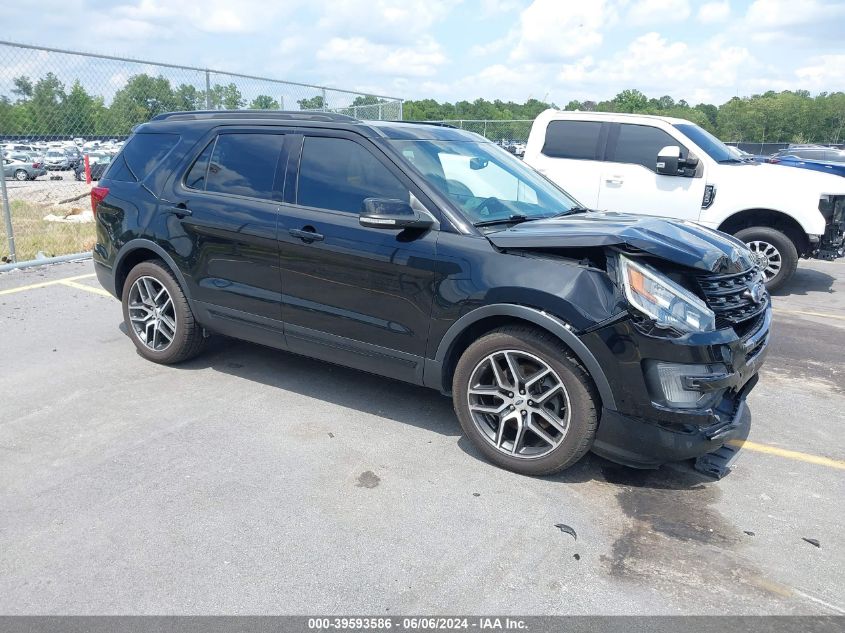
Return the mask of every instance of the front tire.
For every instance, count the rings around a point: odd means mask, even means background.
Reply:
[[[789,237],[780,231],[769,227],[750,227],[739,231],[734,235],[747,245],[753,254],[763,272],[766,288],[771,292],[781,288],[793,275],[797,268],[799,256],[795,245]]]
[[[129,335],[141,356],[151,361],[162,364],[173,364],[185,361],[199,354],[205,343],[202,328],[195,320],[189,304],[177,280],[165,263],[160,260],[149,260],[136,265],[130,272],[123,287],[122,302],[124,319]]]
[[[25,181],[29,179],[29,175],[25,170],[21,169],[14,171],[14,178],[18,181]]]
[[[568,349],[555,337],[541,330],[520,326],[508,326],[493,331],[471,344],[458,361],[453,380],[453,404],[463,431],[488,460],[501,467],[521,474],[535,476],[552,474],[574,465],[591,447],[598,421],[598,397],[590,377]]]

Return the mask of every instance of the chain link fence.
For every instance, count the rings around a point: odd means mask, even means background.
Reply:
[[[0,268],[10,263],[91,251],[95,234],[89,199],[91,184],[86,182],[86,156],[91,176],[96,180],[136,126],[165,111],[245,109],[324,111],[346,114],[363,119],[402,120],[402,99],[261,77],[27,45],[0,41],[0,152],[4,174],[0,191],[0,211],[5,217],[0,226]]]

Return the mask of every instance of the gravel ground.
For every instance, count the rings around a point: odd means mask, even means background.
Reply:
[[[20,182],[8,179],[6,184],[10,202],[20,201],[41,206],[45,209],[45,215],[52,213],[56,215],[64,215],[71,212],[75,209],[85,210],[87,208],[90,212],[90,205],[85,197],[90,193],[91,185],[75,180],[73,171],[51,172],[33,181]],[[50,180],[50,175],[61,176],[62,180]]]

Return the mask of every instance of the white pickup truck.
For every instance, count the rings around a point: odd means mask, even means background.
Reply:
[[[743,160],[716,137],[687,120],[658,116],[551,110],[542,112],[533,123],[525,153],[525,162],[562,187],[588,208],[663,216],[691,221],[735,235],[750,247],[762,267],[769,290],[776,290],[794,274],[799,257],[830,259],[842,257],[845,240],[845,178],[811,171]]]

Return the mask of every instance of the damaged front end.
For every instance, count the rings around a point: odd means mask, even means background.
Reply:
[[[638,468],[655,468],[667,462],[698,458],[697,468],[717,478],[725,474],[751,424],[746,398],[758,379],[758,372],[766,356],[771,322],[770,298],[748,249],[734,238],[696,225],[653,218],[592,213],[565,221],[536,222],[488,236],[494,244],[528,250],[530,242],[543,249],[582,249],[599,245],[604,248],[606,274],[613,283],[622,312],[578,333],[581,339],[601,365],[614,393],[614,408],[604,406],[592,451],[616,462]]]
[[[826,260],[833,260],[845,256],[845,195],[824,195],[820,197],[819,210],[825,220],[825,232],[819,237],[814,253],[815,258]]]

